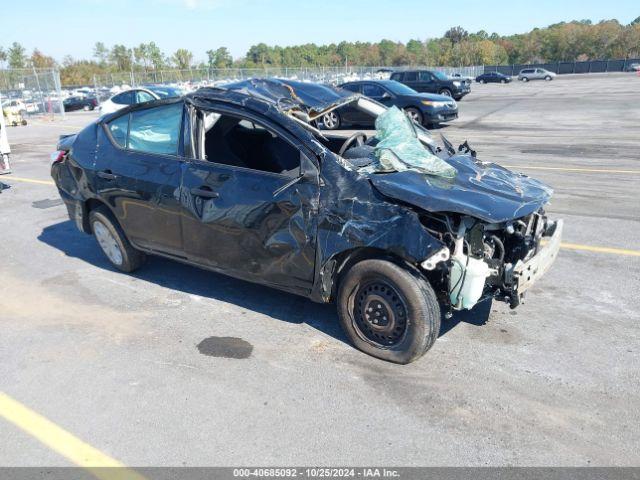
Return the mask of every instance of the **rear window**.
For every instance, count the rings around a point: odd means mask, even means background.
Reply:
[[[134,103],[134,92],[130,91],[126,91],[115,96],[111,99],[112,102],[117,104],[130,105]]]

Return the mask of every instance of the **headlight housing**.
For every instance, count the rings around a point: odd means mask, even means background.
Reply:
[[[436,108],[444,107],[449,102],[445,101],[437,101],[427,100],[423,100],[420,102],[424,105],[429,106]]]
[[[460,87],[461,86],[461,82],[456,80],[457,81],[453,81],[453,85],[457,87]]]

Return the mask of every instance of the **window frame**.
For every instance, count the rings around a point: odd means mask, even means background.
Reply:
[[[315,170],[314,174],[318,175],[320,170],[319,163],[317,160],[317,156],[300,141],[296,142],[297,138],[278,125],[276,122],[264,116],[245,111],[241,111],[218,104],[213,104],[208,108],[196,107],[193,116],[196,117],[196,111],[204,112],[217,113],[223,116],[228,116],[248,121],[252,123],[258,123],[263,128],[269,132],[276,135],[288,143],[294,148],[299,151],[300,157],[298,171],[298,175],[302,176],[309,172],[303,171],[303,164],[312,163]],[[218,167],[245,172],[250,172],[285,179],[291,180],[297,177],[287,174],[254,169],[247,167],[238,166],[215,162],[207,159],[196,158],[197,151],[199,147],[195,141],[196,145],[192,150],[192,157],[186,158],[187,162],[202,166]],[[308,161],[303,163],[302,154],[306,157]],[[203,128],[199,124],[198,129]]]

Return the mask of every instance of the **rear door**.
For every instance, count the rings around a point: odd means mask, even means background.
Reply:
[[[419,72],[415,71],[405,71],[403,77],[402,83],[410,87],[419,92],[425,91],[423,86],[423,82],[419,80]]]
[[[435,77],[430,72],[426,71],[417,72],[418,76],[417,88],[413,87],[416,90],[420,92],[433,93],[438,93],[438,88]]]
[[[296,146],[295,140],[276,126],[258,117],[224,114],[216,119],[217,112],[201,112],[203,116],[198,129],[203,140],[198,142],[197,157],[188,163],[182,182],[183,232],[185,251],[190,259],[214,269],[237,277],[272,285],[291,291],[309,293],[314,277],[319,189],[317,163],[309,157],[309,152]],[[276,163],[285,163],[290,170],[279,172]],[[280,159],[274,163],[274,155]]]
[[[337,112],[344,123],[349,124],[360,124],[365,118],[360,110],[354,107],[349,104],[344,106],[337,109]],[[350,83],[352,84],[347,84],[341,87],[352,92],[357,93],[362,93],[362,85],[359,83]]]
[[[174,255],[182,255],[182,235],[180,221],[179,189],[184,159],[181,155],[181,126],[183,115],[183,101],[134,110],[105,124],[99,142],[96,169],[96,190],[111,208],[129,239],[136,245]]]

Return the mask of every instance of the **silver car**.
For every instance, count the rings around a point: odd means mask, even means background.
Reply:
[[[530,80],[541,80],[550,81],[557,77],[555,73],[542,68],[528,68],[520,71],[518,77],[519,80],[526,82]]]

